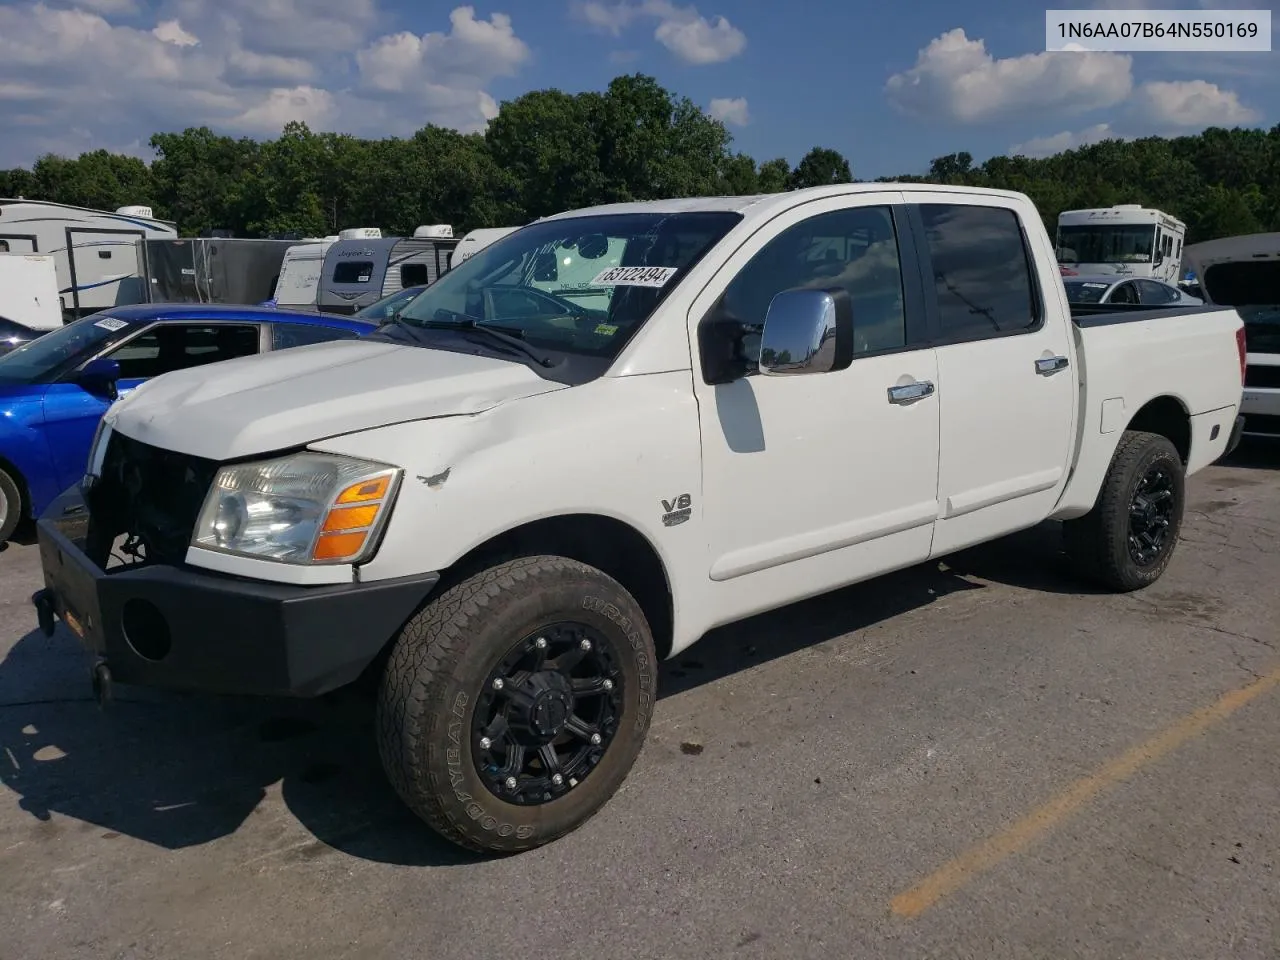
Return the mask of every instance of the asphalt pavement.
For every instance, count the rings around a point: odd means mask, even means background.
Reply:
[[[1065,573],[1052,525],[717,631],[665,667],[651,738],[624,789],[585,827],[551,846],[508,859],[478,859],[439,841],[400,806],[379,772],[367,704],[351,696],[301,703],[183,697],[123,688],[105,713],[91,698],[86,658],[63,627],[51,641],[38,633],[27,598],[40,584],[35,547],[12,543],[0,558],[0,957],[49,960],[327,958],[814,958],[1277,958],[1280,944],[1280,445],[1253,444],[1193,479],[1183,541],[1165,578],[1140,595],[1097,594]]]

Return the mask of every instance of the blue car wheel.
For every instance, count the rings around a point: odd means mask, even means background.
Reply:
[[[16,529],[22,518],[22,499],[20,490],[15,480],[4,470],[0,469],[0,544],[6,542]]]

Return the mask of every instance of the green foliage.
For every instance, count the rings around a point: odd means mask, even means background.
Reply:
[[[532,91],[503,104],[484,134],[465,134],[428,124],[409,138],[361,139],[289,123],[277,139],[262,142],[217,135],[206,127],[156,134],[150,141],[158,156],[152,164],[99,150],[73,159],[45,155],[29,169],[0,170],[0,197],[22,196],[105,209],[145,202],[189,235],[217,227],[245,236],[291,233],[320,236],[351,226],[379,226],[388,234],[407,234],[420,224],[449,223],[459,232],[477,227],[515,225],[562,211],[596,204],[668,197],[767,193],[854,180],[848,159],[828,147],[814,147],[793,169],[783,157],[758,162],[734,149],[725,125],[642,74],[616,77],[603,92]],[[1196,136],[1107,141],[1041,159],[999,155],[979,164],[963,150],[931,160],[926,173],[877,180],[959,184],[1021,191],[1033,199],[1051,231],[1061,210],[1132,202],[1157,207],[1188,221],[1189,242],[1248,232],[1280,230],[1280,129],[1210,129]]]
[[[834,150],[822,147],[815,147],[806,154],[789,177],[789,185],[791,189],[799,189],[824,185],[853,182],[853,177],[849,163],[841,154]]]

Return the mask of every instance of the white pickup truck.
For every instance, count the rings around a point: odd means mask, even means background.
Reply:
[[[598,207],[542,219],[499,240],[445,275],[376,334],[168,374],[139,388],[110,408],[82,482],[46,511],[37,528],[46,587],[32,598],[46,634],[62,619],[91,652],[100,694],[114,682],[219,693],[312,696],[367,678],[376,684],[380,752],[388,776],[407,805],[451,841],[482,852],[526,850],[570,832],[607,803],[638,757],[654,710],[659,661],[683,650],[712,628],[1058,518],[1082,573],[1117,590],[1141,589],[1162,575],[1178,538],[1186,477],[1221,457],[1238,438],[1244,343],[1235,309],[1187,308],[1072,317],[1051,243],[1035,207],[1023,194],[924,185],[847,184],[768,196],[669,200]],[[621,247],[622,263],[584,274],[574,257],[605,262]]]

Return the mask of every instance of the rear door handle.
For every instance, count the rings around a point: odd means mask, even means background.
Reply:
[[[1069,362],[1066,357],[1058,356],[1056,357],[1039,359],[1035,361],[1036,373],[1043,375],[1048,375],[1069,367]]]
[[[906,403],[932,395],[935,391],[934,383],[927,381],[922,381],[909,384],[887,388],[889,403],[898,404]]]

